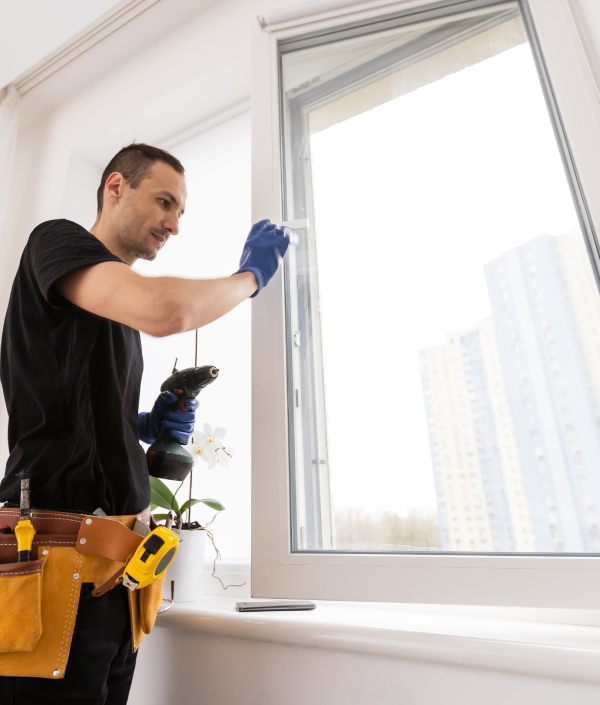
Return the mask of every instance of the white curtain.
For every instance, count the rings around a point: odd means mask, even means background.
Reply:
[[[0,234],[2,231],[11,188],[13,165],[18,127],[18,112],[19,96],[16,89],[12,84],[0,90]]]

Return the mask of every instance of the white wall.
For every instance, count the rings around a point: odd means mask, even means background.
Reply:
[[[95,221],[97,205],[96,198],[96,193],[101,177],[102,169],[78,152],[73,151],[70,156],[62,204],[60,208],[59,217],[70,219],[88,229],[92,227]]]
[[[588,55],[590,66],[596,77],[597,85],[600,80],[600,4],[592,0],[579,0],[572,3],[574,18],[576,22]]]
[[[144,705],[149,702],[164,703],[186,702],[197,705],[497,705],[539,703],[545,705],[597,705],[600,692],[598,685],[432,663],[314,648],[302,648],[284,644],[229,638],[217,635],[158,627],[142,645],[128,705]]]

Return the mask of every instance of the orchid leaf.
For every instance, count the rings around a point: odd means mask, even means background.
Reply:
[[[203,503],[212,509],[219,512],[224,510],[225,508],[221,503],[216,500],[210,499],[193,499],[185,501],[181,508],[181,514],[183,514],[192,506],[199,503]]]
[[[174,494],[167,485],[158,478],[150,477],[151,497],[151,505],[153,509],[157,507],[172,510],[177,514],[181,514],[181,510],[176,499]]]
[[[158,523],[159,523],[163,521],[167,522],[166,521],[169,515],[167,514],[153,514],[154,520]]]

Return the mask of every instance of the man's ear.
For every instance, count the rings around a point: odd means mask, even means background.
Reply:
[[[113,172],[106,179],[104,190],[104,202],[108,199],[111,203],[115,204],[119,201],[123,194],[125,182],[125,180],[122,174],[118,172]]]

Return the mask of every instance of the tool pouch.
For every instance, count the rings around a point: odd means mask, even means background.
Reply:
[[[36,528],[31,562],[16,563],[17,549],[15,535],[0,535],[0,604],[2,608],[0,619],[0,676],[23,676],[59,679],[64,676],[72,639],[82,583],[92,582],[97,587],[107,584],[112,576],[118,575],[142,538],[131,530],[139,517],[97,517],[78,514],[32,510],[32,519]],[[132,650],[137,650],[149,624],[153,622],[151,611],[141,613],[139,590],[129,594],[131,618]],[[0,522],[14,527],[19,519],[19,509],[0,509]]]
[[[139,611],[139,628],[143,634],[136,635],[140,641],[144,633],[149,634],[154,626],[157,614],[162,602],[163,596],[163,587],[166,571],[164,571],[160,578],[151,584],[139,590],[133,591],[132,595],[138,597]],[[137,623],[133,619],[132,624]]]
[[[30,575],[23,574],[20,578],[34,578],[29,584],[23,580],[22,586],[30,594],[18,593],[14,596],[10,612],[13,617],[13,632],[9,632],[10,627],[6,626],[6,611],[3,610],[1,621],[5,630],[0,648],[0,675],[37,677],[57,679],[64,677],[74,626],[82,579],[83,556],[79,555],[74,547],[45,545],[36,548],[39,559],[24,563],[12,563],[25,570],[32,565],[35,572]],[[34,625],[28,649],[17,648],[16,638],[25,638],[30,624]],[[0,599],[4,600],[8,595],[1,591]],[[0,591],[4,589],[1,584],[5,578],[0,578]],[[7,583],[6,593],[10,592],[11,588]]]
[[[43,559],[24,563],[12,563],[0,564],[0,603],[2,607],[2,616],[0,620],[0,653],[13,652],[31,652],[41,637],[42,631],[41,604]]]

